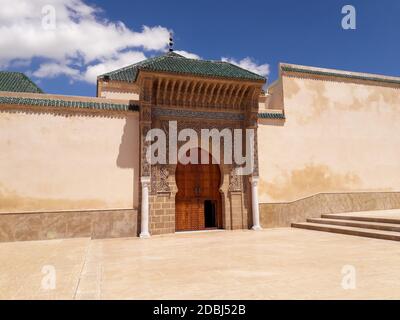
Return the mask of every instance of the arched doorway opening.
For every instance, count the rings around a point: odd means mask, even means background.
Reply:
[[[176,231],[204,230],[222,228],[222,202],[219,190],[221,182],[221,172],[218,164],[212,164],[212,158],[209,153],[209,164],[201,164],[201,154],[206,152],[198,148],[198,160],[197,164],[187,163],[189,164],[182,164],[178,162],[175,174],[178,191],[175,197],[176,227]]]

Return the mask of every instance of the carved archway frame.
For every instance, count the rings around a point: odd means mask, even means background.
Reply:
[[[223,163],[224,155],[224,148],[221,146],[220,161],[221,182],[219,190],[222,201],[222,223],[224,229],[240,229],[247,228],[250,222],[249,219],[250,206],[249,202],[250,196],[248,193],[249,189],[247,186],[247,176],[237,176],[235,165]],[[157,224],[160,219],[156,216],[160,215],[160,210],[164,210],[163,216],[169,216],[168,221],[174,221],[175,201],[175,197],[178,190],[175,178],[176,164],[170,164],[162,165],[159,164],[151,166],[151,203],[150,218],[153,234],[157,232]],[[162,129],[165,133],[168,142],[169,136],[168,123],[172,120],[177,121],[177,126],[178,132],[183,129],[188,128],[195,130],[200,138],[201,133],[201,129],[215,129],[219,130],[228,129],[230,130],[243,128],[243,121],[226,121],[216,120],[204,122],[200,119],[177,118],[173,119],[154,118],[152,122],[153,128],[157,128]],[[179,141],[177,146],[180,147],[186,142]]]
[[[251,128],[255,129],[255,151],[254,158],[255,170],[253,175],[258,175],[257,128],[258,106],[258,100],[261,90],[261,83],[208,79],[193,79],[181,77],[176,82],[173,75],[166,78],[164,74],[161,83],[155,74],[149,76],[144,73],[139,75],[140,93],[140,157],[141,161],[140,172],[141,177],[150,177],[150,234],[175,233],[175,196],[177,192],[175,177],[176,165],[151,165],[146,162],[145,154],[151,143],[144,141],[148,131],[152,128],[166,129],[165,125],[172,120],[177,120],[178,129],[189,128],[194,130],[200,135],[200,129],[242,129]],[[220,191],[223,204],[223,229],[247,229],[251,224],[251,200],[249,182],[246,176],[235,176],[234,167],[230,164],[225,164],[221,160],[221,184]],[[162,106],[157,105],[157,101],[163,101]],[[221,148],[221,157],[223,160],[223,148]],[[201,82],[210,82],[206,86]],[[184,143],[180,141],[178,148]],[[184,81],[183,85],[178,81]],[[167,138],[169,132],[166,130]]]

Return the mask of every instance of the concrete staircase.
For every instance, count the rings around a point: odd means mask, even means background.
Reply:
[[[322,218],[311,218],[307,219],[307,222],[299,223],[292,223],[292,227],[312,230],[343,234],[387,240],[400,241],[400,209],[398,212],[398,218],[393,213],[392,209],[390,215],[385,215],[385,211],[376,211],[376,216],[367,212],[363,213],[358,212],[356,213],[332,214],[325,214],[320,217]]]

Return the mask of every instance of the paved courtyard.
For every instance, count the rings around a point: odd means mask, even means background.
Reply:
[[[105,240],[75,239],[6,243],[0,243],[0,298],[5,299],[312,299],[368,299],[373,298],[400,299],[400,247],[398,242],[365,238],[297,229],[283,228],[260,231],[223,231],[179,234],[154,237],[150,239],[111,239]],[[345,290],[341,284],[354,284],[355,288]]]

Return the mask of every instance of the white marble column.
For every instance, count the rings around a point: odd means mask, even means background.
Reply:
[[[255,230],[262,230],[262,229],[260,225],[259,208],[258,191],[258,187],[259,177],[257,176],[254,176],[250,177],[251,188],[252,202],[252,210],[253,224],[252,229]]]
[[[142,191],[141,212],[141,230],[140,237],[142,238],[146,238],[150,237],[149,228],[149,193],[150,177],[141,177]]]

